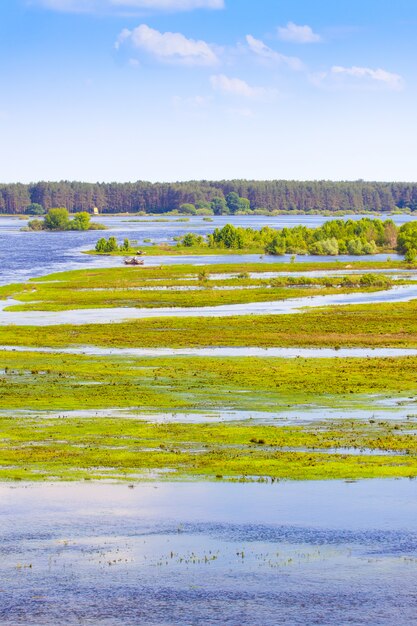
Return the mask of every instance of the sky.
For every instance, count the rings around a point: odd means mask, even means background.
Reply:
[[[41,180],[122,181],[147,180],[151,181],[251,179],[416,181],[417,111],[417,2],[413,0],[172,0],[3,0],[0,5],[0,182],[30,182]]]

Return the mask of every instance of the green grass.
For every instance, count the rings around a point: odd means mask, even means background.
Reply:
[[[264,255],[266,250],[262,247],[254,248],[230,249],[210,248],[206,246],[197,247],[180,247],[176,245],[162,244],[158,245],[135,246],[134,253],[139,249],[143,251],[145,256],[202,256],[225,255],[251,255],[255,254]],[[95,256],[131,256],[133,252],[117,251],[110,253],[101,253],[94,250],[88,250],[83,253]]]
[[[154,479],[183,480],[198,479],[213,480],[217,479],[236,480],[292,479],[299,480],[413,477],[417,475],[417,439],[407,432],[411,424],[360,424],[352,422],[328,423],[314,427],[289,427],[257,426],[247,422],[236,424],[172,424],[156,425],[137,420],[103,418],[97,419],[82,419],[14,418],[0,417],[0,480],[75,480],[86,479],[145,480]],[[354,448],[357,452],[348,456],[341,448]],[[377,451],[375,456],[368,455],[367,451]]]
[[[210,424],[150,424],[136,419],[114,418],[76,418],[77,411],[131,408],[151,412],[204,412],[212,410],[263,411],[272,413],[316,407],[344,408],[348,417],[350,408],[373,407],[380,398],[413,398],[417,390],[417,356],[392,359],[314,359],[170,357],[124,358],[26,352],[2,352],[0,356],[0,411],[74,411],[75,418],[22,417],[17,413],[0,418],[0,480],[79,480],[83,479],[148,480],[182,480],[349,479],[417,476],[417,442],[412,421],[402,424],[352,422],[347,420],[300,427],[277,427],[260,425],[255,422]],[[95,345],[111,347],[295,346],[417,346],[417,302],[335,307],[292,315],[138,320],[124,323],[77,326],[25,327],[0,327],[0,344],[40,347],[45,346]],[[0,297],[19,297],[23,307],[53,310],[97,306],[183,306],[231,302],[249,302],[330,292],[340,288],[325,285],[323,279],[314,280],[308,288],[284,277],[271,288],[270,279],[247,277],[246,272],[330,270],[347,268],[338,262],[326,264],[249,264],[208,267],[117,268],[106,270],[88,270],[51,275],[25,284],[0,287]],[[350,264],[358,269],[405,267],[399,263],[376,264],[371,262]],[[176,288],[186,285],[202,287],[202,291],[182,292]],[[220,292],[207,287],[209,272],[211,286],[240,287]],[[345,454],[342,448],[356,448],[357,454]],[[233,273],[226,281],[215,273]],[[364,449],[376,451],[376,455],[358,453]],[[154,286],[158,291],[139,291]]]
[[[123,307],[153,308],[176,307],[202,307],[241,304],[257,302],[267,302],[288,299],[357,291],[361,288],[341,290],[343,289],[320,287],[278,288],[263,287],[246,289],[217,291],[207,287],[197,291],[152,291],[121,289],[122,290],[108,289],[101,291],[87,291],[75,290],[65,292],[57,288],[37,289],[33,292],[14,294],[13,297],[22,303],[6,307],[5,311],[59,311],[66,310]]]
[[[63,347],[77,345],[95,345],[105,347],[168,347],[172,348],[226,346],[275,347],[417,347],[417,301],[371,305],[353,305],[310,310],[300,314],[244,316],[221,318],[169,318],[143,319],[114,324],[89,324],[77,326],[68,325],[40,327],[0,326],[0,345]]]
[[[135,407],[159,411],[203,411],[209,409],[223,409],[274,411],[309,404],[325,406],[341,406],[371,395],[394,395],[415,394],[417,386],[417,357],[374,359],[310,359],[171,357],[123,358],[16,352],[3,352],[0,357],[0,409],[80,410]]]
[[[371,287],[360,284],[360,277],[349,277],[349,283],[345,284],[344,277],[325,278],[284,276],[277,278],[250,277],[247,266],[243,265],[239,274],[234,268],[234,275],[224,281],[216,272],[209,273],[208,268],[179,267],[175,268],[139,268],[139,272],[128,268],[77,271],[51,275],[22,285],[12,285],[0,288],[0,298],[11,297],[19,302],[5,308],[9,311],[53,311],[90,308],[131,307],[149,308],[170,307],[196,307],[265,302],[318,295],[326,295],[356,291],[371,291],[389,287],[391,280],[381,275]]]

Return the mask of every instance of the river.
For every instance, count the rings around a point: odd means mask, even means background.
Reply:
[[[416,569],[417,557],[417,482],[411,481],[374,480],[351,484],[339,481],[266,484],[140,484],[131,490],[127,485],[47,485],[0,487],[2,540],[0,546],[0,624],[7,626],[103,625],[114,626],[166,626],[177,625],[208,626],[345,625],[411,626],[417,623]]]
[[[46,232],[20,232],[26,221],[15,217],[0,217],[0,284],[9,284],[15,282],[22,282],[37,276],[42,276],[53,272],[90,267],[113,267],[121,264],[121,259],[116,257],[93,257],[82,254],[82,251],[94,248],[95,243],[102,234],[98,231],[78,232],[74,231],[50,233]],[[202,234],[209,234],[216,227],[221,227],[228,223],[240,226],[259,228],[266,225],[277,228],[290,227],[301,223],[313,227],[318,226],[329,219],[321,216],[280,216],[276,217],[258,216],[225,216],[213,217],[211,222],[204,221],[203,217],[192,217],[189,222],[178,222],[179,217],[157,218],[167,220],[163,222],[153,221],[151,217],[119,216],[101,216],[96,220],[108,226],[105,236],[114,235],[121,241],[125,238],[138,241],[139,245],[143,245],[143,239],[150,239],[155,243],[174,243],[174,238],[191,231]],[[207,257],[196,256],[188,257],[162,257],[146,258],[146,263],[151,265],[188,263],[195,264],[206,264],[257,262],[289,263],[289,257],[264,257],[260,259],[259,255],[219,255]],[[297,261],[334,261],[334,257],[300,257]],[[392,217],[397,224],[413,220],[411,216],[397,215]],[[347,262],[361,258],[345,256],[338,257],[338,260]],[[347,217],[358,219],[363,216],[356,215]],[[378,255],[372,258],[387,258],[384,256]]]

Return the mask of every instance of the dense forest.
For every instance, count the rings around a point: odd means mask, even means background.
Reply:
[[[338,182],[318,181],[314,182],[233,180],[216,182],[196,181],[173,183],[152,183],[140,181],[135,183],[118,183],[42,182],[26,185],[17,183],[0,185],[0,213],[15,214],[26,213],[31,204],[39,205],[46,211],[54,207],[66,207],[70,212],[91,211],[96,207],[103,213],[137,212],[154,213],[165,213],[171,211],[179,211],[183,213],[208,212],[219,214],[285,211],[316,212],[350,212],[377,211],[389,212],[395,209],[417,211],[417,183],[389,183],[357,181],[353,182]]]

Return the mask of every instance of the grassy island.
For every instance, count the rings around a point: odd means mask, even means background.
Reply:
[[[72,220],[66,208],[51,208],[43,219],[36,218],[28,222],[27,226],[21,229],[25,231],[76,231],[99,230],[105,230],[108,228],[102,224],[91,222],[91,215],[84,211],[76,213]]]
[[[197,307],[264,302],[359,291],[375,291],[388,289],[393,285],[390,277],[369,272],[358,276],[346,274],[326,277],[279,275],[271,278],[262,264],[254,264],[258,269],[255,276],[251,276],[245,263],[241,265],[240,271],[229,276],[221,267],[214,269],[204,265],[196,269],[190,266],[142,267],[135,272],[126,267],[119,268],[74,271],[52,275],[23,284],[0,288],[0,297],[12,297],[14,302],[4,309],[8,311],[52,311],[97,308],[126,307],[152,308],[167,307]]]
[[[216,228],[210,235],[204,236],[190,232],[179,238],[176,245],[162,244],[158,246],[147,246],[141,252],[150,255],[254,254],[267,254],[277,256],[288,254],[295,255],[335,256],[347,254],[356,256],[398,252],[405,255],[408,262],[413,262],[417,256],[417,223],[409,222],[398,228],[392,220],[382,221],[378,219],[363,218],[359,220],[331,220],[316,228],[310,228],[301,225],[280,230],[264,227],[259,230],[234,226],[229,223],[220,229]],[[130,254],[136,251],[128,243],[120,247],[112,237],[110,241],[101,238],[97,243],[93,254]]]

